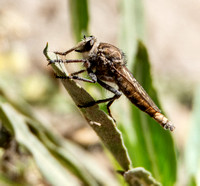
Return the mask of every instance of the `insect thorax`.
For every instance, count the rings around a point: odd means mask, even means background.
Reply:
[[[104,43],[100,43],[100,44],[95,47],[97,48],[93,48],[93,50],[89,52],[87,58],[90,64],[90,66],[93,71],[97,76],[100,79],[106,81],[113,82],[115,81],[115,77],[114,73],[116,73],[116,71],[115,69],[119,68],[121,66],[125,65],[124,54],[116,47],[110,44]]]

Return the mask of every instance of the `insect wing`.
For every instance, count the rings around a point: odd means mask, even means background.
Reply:
[[[139,83],[134,77],[132,73],[126,68],[128,67],[123,66],[123,67],[119,69],[121,70],[117,72],[124,77],[134,88],[142,97],[145,101],[149,103],[151,107],[153,107],[156,111],[161,112],[157,106],[150,97]]]

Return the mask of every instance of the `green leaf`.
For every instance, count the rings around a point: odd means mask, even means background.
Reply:
[[[130,0],[122,0],[124,1],[120,1],[120,8],[121,14],[120,19],[121,17],[120,32],[120,45],[122,49],[126,54],[128,61],[131,61],[134,57],[136,53],[137,47],[137,39],[144,39],[144,29],[145,31],[144,14],[143,2],[142,0],[138,1]],[[127,65],[131,65],[130,63]]]
[[[194,178],[196,177],[192,176],[191,176],[189,181],[187,185],[190,186],[196,186],[200,185],[195,182],[197,182],[197,178],[199,177]],[[199,181],[198,182],[199,184]]]
[[[85,33],[86,36],[88,32],[88,23],[89,19],[88,10],[88,4],[87,0],[70,0],[69,3],[71,19],[71,24],[73,29],[74,35],[77,41],[80,41]]]
[[[0,105],[0,116],[1,120],[8,128],[12,127],[12,130],[9,130],[14,132],[15,137],[18,143],[26,147],[30,152],[32,154],[37,165],[45,177],[51,184],[56,186],[63,185],[64,182],[66,186],[67,185],[75,185],[73,186],[79,185],[79,182],[62,166],[59,163],[50,153],[47,149],[29,130],[22,116],[17,113],[9,104],[4,103]]]
[[[186,169],[190,177],[190,179],[194,182],[196,181],[198,186],[200,183],[200,142],[199,144],[200,138],[199,132],[200,130],[200,113],[199,115],[200,107],[200,86],[199,86],[196,91],[193,104],[193,110],[191,118],[191,123],[190,125],[191,127],[189,132],[188,139],[185,150],[185,159]]]
[[[164,185],[168,186],[173,185],[176,180],[176,159],[174,147],[174,143],[170,132],[165,130],[155,121],[149,116],[145,113],[140,110],[132,104],[131,106],[132,122],[132,127],[130,127],[128,132],[123,126],[121,126],[123,133],[126,139],[125,142],[134,167],[143,167],[147,170],[150,171],[155,178]],[[146,48],[140,41],[138,44],[138,49],[135,62],[134,70],[133,74],[138,81],[158,106],[161,108],[158,99],[156,92],[152,84],[152,80],[150,72],[150,65]],[[133,140],[130,134],[135,135]]]

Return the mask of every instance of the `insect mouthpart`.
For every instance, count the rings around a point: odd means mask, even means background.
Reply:
[[[90,51],[94,45],[96,41],[96,38],[94,36],[90,36],[88,37],[84,37],[83,42],[82,40],[82,45],[75,50],[77,52],[81,53]]]

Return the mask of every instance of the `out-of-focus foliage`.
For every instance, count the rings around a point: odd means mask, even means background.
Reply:
[[[8,130],[12,131],[12,134],[16,136],[15,137],[18,143],[26,147],[31,153],[42,173],[48,181],[54,185],[58,184],[66,183],[66,185],[76,185],[79,183],[71,176],[70,176],[68,172],[56,161],[45,147],[34,135],[30,133],[28,128],[23,118],[18,114],[7,104],[1,104],[0,112],[0,116],[2,120],[4,125],[6,126]]]
[[[141,166],[148,170],[152,173],[154,177],[164,185],[173,185],[176,180],[176,158],[174,149],[174,145],[172,137],[169,131],[165,131],[160,125],[146,114],[142,112],[137,108],[133,105],[131,105],[132,123],[132,133],[135,137],[134,141],[127,135],[126,128],[123,128],[123,122],[121,127],[126,137],[125,143],[129,152],[134,167]],[[156,92],[152,84],[152,80],[150,70],[150,65],[146,48],[140,41],[138,44],[138,49],[135,60],[134,66],[133,73],[135,77],[140,83],[157,105],[161,108],[158,99]],[[127,134],[131,133],[129,130]]]
[[[126,1],[120,1],[120,11],[121,15],[120,20],[121,18],[120,31],[120,46],[126,54],[128,61],[129,61],[128,66],[132,65],[131,64],[130,61],[134,58],[137,50],[137,40],[140,39],[144,39],[145,26],[144,22],[145,22],[144,16],[143,1],[124,0]]]
[[[46,179],[50,183],[54,185],[61,185],[64,183],[71,185],[80,185],[79,181],[72,176],[67,170],[71,171],[78,177],[80,181],[88,185],[98,185],[97,182],[103,184],[110,183],[112,186],[117,184],[109,173],[104,168],[82,149],[58,136],[56,136],[51,132],[47,129],[42,126],[39,122],[25,117],[16,112],[9,104],[5,103],[1,103],[0,112],[0,117],[4,125],[10,132],[15,138],[17,142],[25,147],[32,154],[35,161],[42,174]],[[80,154],[82,158],[80,160]],[[99,170],[101,173],[97,173]]]
[[[69,0],[70,7],[71,23],[73,29],[72,29],[74,34],[77,41],[80,41],[85,33],[87,36],[88,30],[89,15],[88,8],[88,4],[87,0]]]
[[[200,107],[200,87],[198,87],[198,89],[196,91],[195,98],[193,104],[193,112],[191,118],[191,130],[190,128],[189,136],[187,141],[187,145],[185,149],[185,158],[186,170],[189,175],[190,179],[190,185],[199,185],[200,183],[200,134],[199,136],[200,128],[200,113],[199,115]]]
[[[176,159],[173,140],[171,135],[169,132],[165,131],[152,119],[133,105],[131,105],[131,113],[132,119],[131,121],[126,118],[128,116],[125,112],[126,117],[122,116],[120,128],[123,132],[124,139],[130,156],[134,167],[141,166],[148,170],[152,173],[154,177],[164,185],[173,185],[176,181]],[[151,76],[150,65],[146,48],[142,43],[137,41],[139,39],[144,39],[144,27],[145,29],[144,11],[142,1],[139,2],[126,0],[121,2],[122,6],[122,14],[121,39],[121,43],[125,50],[127,55],[128,63],[128,67],[134,64],[133,71],[134,76],[140,83],[146,91],[159,107],[160,109],[160,106],[156,92],[152,84],[152,80]]]

